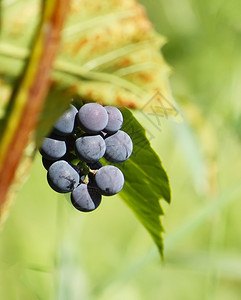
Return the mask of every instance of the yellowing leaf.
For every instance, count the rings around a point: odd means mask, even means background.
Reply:
[[[158,106],[156,113],[177,115],[168,83],[168,76],[170,69],[160,53],[160,49],[165,42],[165,38],[156,33],[146,15],[144,8],[134,0],[104,0],[100,1],[71,1],[71,6],[67,22],[62,34],[63,38],[58,58],[55,63],[55,70],[51,75],[56,84],[73,88],[84,101],[92,101],[119,106],[123,105],[128,107],[150,111],[150,106],[146,105],[152,99],[152,106]],[[36,23],[39,1],[26,1],[20,0],[5,9],[7,15],[3,33],[3,42],[10,46],[4,48],[0,46],[0,63],[2,58],[22,59],[28,55],[27,48],[33,34],[33,29]],[[158,92],[160,96],[158,102],[162,101],[164,105],[159,105],[153,97]],[[17,71],[4,69],[3,72],[14,75]],[[17,33],[14,24],[18,24],[21,29]],[[23,12],[24,18],[18,14],[19,8]],[[9,18],[14,16],[14,22]],[[24,36],[20,32],[24,32]]]

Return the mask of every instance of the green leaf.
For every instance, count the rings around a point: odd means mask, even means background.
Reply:
[[[119,168],[123,171],[125,179],[125,184],[123,189],[120,194],[122,198],[126,203],[134,212],[137,217],[148,231],[156,244],[162,257],[163,255],[163,246],[162,233],[164,230],[161,223],[160,216],[164,214],[164,213],[160,204],[160,198],[170,203],[170,190],[168,178],[160,159],[151,146],[149,141],[146,136],[145,130],[128,109],[122,108],[121,110],[124,117],[124,121],[123,130],[127,132],[132,138],[134,147],[132,155],[125,163],[116,165]]]
[[[134,144],[132,156],[124,163],[115,165],[124,172],[125,180],[125,184],[123,189],[120,194],[121,197],[125,202],[134,212],[137,217],[148,231],[156,244],[162,257],[163,255],[163,246],[162,233],[164,230],[161,223],[160,216],[164,214],[163,210],[160,204],[160,199],[162,199],[169,203],[170,203],[170,189],[167,175],[158,156],[151,146],[146,134],[145,130],[133,115],[131,111],[126,108],[120,108],[124,118],[124,124],[122,129],[130,135]],[[43,111],[40,123],[38,128],[36,140],[38,144],[51,127],[52,123],[58,116],[58,112],[55,108],[56,104],[56,98],[63,102],[63,90],[54,90],[51,94],[44,111]],[[62,108],[64,110],[68,104],[66,100]],[[109,162],[104,161],[104,165]]]

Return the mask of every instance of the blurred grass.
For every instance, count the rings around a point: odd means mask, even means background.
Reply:
[[[49,189],[39,155],[37,156],[28,181],[19,193],[16,203],[0,237],[0,299],[72,299],[91,299],[110,300],[129,299],[133,300],[160,299],[240,299],[241,292],[240,219],[241,204],[240,175],[241,164],[240,157],[240,122],[241,110],[239,78],[241,74],[240,47],[241,43],[240,2],[232,0],[228,2],[215,0],[198,2],[193,0],[167,1],[142,0],[155,27],[168,38],[169,42],[164,48],[165,57],[174,69],[171,82],[175,98],[180,105],[186,123],[179,125],[163,119],[158,129],[154,127],[142,113],[135,114],[152,134],[152,144],[160,155],[169,175],[173,193],[171,206],[164,206],[167,214],[164,218],[166,249],[166,260],[163,266],[160,261],[151,239],[122,201],[117,196],[104,199],[100,208],[94,213],[82,214],[72,209],[64,197]],[[202,117],[199,123],[189,118],[189,112],[195,106]],[[206,189],[205,182],[209,183],[214,176],[217,184],[213,190]],[[210,157],[210,148],[215,138],[217,146]],[[203,132],[203,122],[211,127],[208,132]],[[215,169],[210,180],[209,172],[211,168]]]

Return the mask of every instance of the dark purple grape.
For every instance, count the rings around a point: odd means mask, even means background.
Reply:
[[[121,163],[128,159],[130,156],[133,150],[133,144],[131,139],[129,135],[123,131],[119,130],[119,131],[112,135],[105,138],[106,148],[105,158],[109,161],[113,163]]]
[[[54,138],[50,137],[45,137],[47,138],[44,138],[42,145],[40,149],[40,152],[46,159],[51,160],[56,160],[60,159],[65,155],[67,150],[66,143],[64,140]]]
[[[105,106],[104,108],[106,109],[108,116],[108,122],[104,130],[105,132],[110,133],[114,133],[118,131],[122,126],[123,122],[123,118],[122,114],[119,109],[113,106]]]
[[[75,118],[78,111],[73,105],[70,105],[70,108],[66,111],[64,113],[57,121],[54,126],[54,132],[59,135],[64,136],[71,134],[73,132],[75,123]]]
[[[78,185],[80,181],[80,177],[77,171],[70,164],[63,160],[59,160],[61,161],[54,162],[49,168],[47,175],[48,182],[52,189],[60,193],[67,193],[73,191]]]
[[[85,212],[89,212],[94,210],[100,205],[101,201],[101,196],[98,191],[98,190],[95,185],[90,184],[86,184],[82,183],[76,188],[72,191],[71,196],[71,201],[74,207],[79,210]]]
[[[80,159],[89,163],[93,163],[96,162],[104,156],[106,148],[105,142],[103,138],[99,135],[95,135],[91,136],[84,135],[76,140],[75,145],[76,153]]]
[[[133,144],[129,135],[120,129],[123,122],[123,117],[121,111],[115,107],[111,106],[104,107],[96,103],[89,103],[84,105],[78,110],[72,105],[57,121],[50,136],[45,138],[40,149],[43,165],[48,170],[47,175],[47,179],[51,188],[57,192],[62,193],[66,193],[71,192],[71,202],[76,209],[86,212],[96,209],[100,204],[102,195],[109,196],[114,195],[120,192],[124,185],[124,175],[117,167],[109,165],[103,167],[99,161],[103,156],[112,163],[120,163],[129,158],[133,150]]]
[[[107,112],[104,107],[99,104],[95,103],[89,103],[84,105],[83,105],[80,109],[78,113],[78,119],[80,126],[85,132],[90,133],[97,133],[101,131],[106,127],[108,120],[108,116]]]
[[[99,169],[95,175],[95,180],[96,184],[100,191],[102,195],[109,196],[114,195],[120,192],[123,187],[124,183],[124,178],[123,174],[117,167],[108,165],[103,167]]]

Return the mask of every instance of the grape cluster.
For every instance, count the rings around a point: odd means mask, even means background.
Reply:
[[[133,149],[133,144],[129,135],[125,132],[121,130],[123,119],[122,113],[116,107],[110,106],[105,106],[95,103],[89,103],[84,105],[78,110],[75,106],[71,104],[69,109],[57,120],[50,135],[44,139],[40,151],[42,158],[42,162],[47,171],[47,179],[51,188],[57,192],[62,193],[67,193],[71,192],[71,202],[76,209],[86,212],[94,210],[100,205],[101,201],[102,195],[109,196],[116,194],[123,188],[124,182],[124,176],[120,169],[112,165],[103,166],[99,161],[104,156],[110,163],[122,163],[130,157]]]

